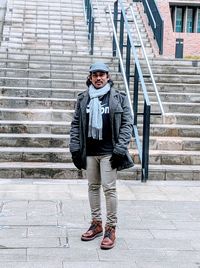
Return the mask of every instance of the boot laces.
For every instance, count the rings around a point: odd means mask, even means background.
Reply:
[[[105,233],[104,238],[108,237],[110,239],[111,238],[112,228],[113,227],[110,227],[106,229]]]

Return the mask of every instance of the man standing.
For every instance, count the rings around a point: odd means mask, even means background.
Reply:
[[[88,89],[78,95],[74,116],[71,124],[70,137],[70,150],[73,162],[78,169],[86,169],[86,173],[88,181],[88,193],[91,212],[91,224],[89,228],[81,237],[81,241],[89,241],[99,236],[103,235],[101,212],[100,190],[102,186],[106,202],[106,220],[104,236],[101,245],[101,249],[109,249],[114,247],[116,237],[115,232],[117,221],[117,195],[116,188],[117,170],[128,168],[133,166],[133,162],[128,152],[127,147],[130,141],[133,129],[133,119],[130,110],[130,108],[126,94],[114,89],[112,80],[110,79],[108,66],[101,62],[96,62],[90,66],[88,78],[86,82]]]

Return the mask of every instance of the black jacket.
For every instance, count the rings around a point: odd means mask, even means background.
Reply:
[[[133,118],[131,114],[130,108],[126,94],[115,89],[111,88],[110,94],[109,105],[109,112],[112,131],[112,140],[114,149],[113,152],[117,154],[123,155],[123,159],[117,169],[120,170],[131,167],[134,165],[131,157],[128,151],[128,147],[133,131]],[[89,97],[88,90],[79,94],[77,100],[75,111],[73,119],[71,123],[70,138],[70,152],[80,151],[82,159],[82,168],[86,170],[86,132],[87,134],[86,125],[86,109]]]

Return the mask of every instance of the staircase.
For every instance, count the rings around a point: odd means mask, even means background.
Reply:
[[[71,156],[68,149],[70,124],[74,109],[77,94],[85,89],[85,83],[88,73],[89,65],[98,59],[109,64],[112,78],[115,83],[115,87],[123,91],[124,87],[121,76],[118,72],[118,63],[116,59],[111,57],[112,45],[112,38],[110,21],[104,9],[109,2],[112,6],[114,1],[93,1],[96,20],[95,27],[95,39],[94,56],[89,56],[88,34],[85,19],[82,0],[65,0],[58,3],[52,0],[36,1],[8,0],[7,9],[0,52],[0,178],[48,178],[61,179],[81,178],[85,176],[84,172],[77,170],[71,162]],[[149,44],[147,35],[143,31],[143,36],[150,57],[159,91],[167,114],[164,120],[159,116],[152,116],[150,151],[150,173],[149,178],[162,180],[171,179],[199,179],[200,164],[199,147],[200,142],[199,109],[200,92],[198,82],[199,67],[193,67],[190,61],[171,61],[156,59]],[[136,148],[133,140],[130,149],[136,163],[135,168],[119,172],[119,178],[130,179],[140,179],[140,166]],[[154,112],[159,110],[157,105],[147,71],[146,72],[146,80]],[[142,21],[138,15],[139,23],[143,29]],[[137,3],[134,8],[137,12]],[[141,126],[139,130],[142,133]]]
[[[194,62],[182,60],[172,60],[152,59],[151,63],[156,82],[164,108],[166,114],[162,123],[158,116],[152,116],[150,150],[150,178],[154,179],[169,180],[200,180],[200,92],[199,83],[200,65],[194,66]],[[153,88],[149,83],[148,77],[146,81],[150,95],[150,100],[152,104],[152,112],[158,112],[159,110],[155,100],[154,94],[152,95]]]
[[[7,9],[0,52],[0,118],[1,122],[0,131],[0,177],[11,178],[72,178],[83,177],[82,172],[77,171],[71,162],[71,156],[68,148],[70,124],[77,94],[85,88],[85,84],[90,64],[100,57],[111,65],[113,59],[102,56],[101,46],[98,50],[100,55],[96,58],[88,56],[89,50],[84,12],[82,0],[72,1],[68,0],[56,3],[55,1],[23,1],[15,0],[7,2]]]

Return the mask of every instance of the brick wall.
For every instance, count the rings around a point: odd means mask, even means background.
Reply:
[[[183,39],[183,55],[184,57],[193,56],[200,56],[200,33],[183,33],[173,32],[172,24],[171,19],[170,8],[169,3],[177,2],[176,3],[176,4],[181,3],[186,5],[189,3],[199,4],[200,6],[200,1],[186,0],[187,1],[181,0],[177,1],[167,0],[156,0],[157,5],[161,15],[164,21],[164,30],[163,51],[163,56],[166,57],[175,57],[175,55],[176,39],[179,38]]]

